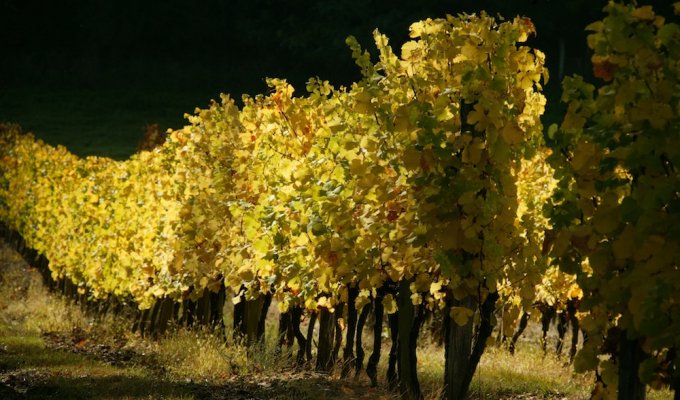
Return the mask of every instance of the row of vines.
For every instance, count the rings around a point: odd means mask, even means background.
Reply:
[[[262,338],[264,315],[273,301],[281,311],[281,342],[299,345],[298,363],[310,359],[313,322],[307,336],[300,331],[301,319],[319,320],[316,368],[327,371],[341,361],[343,374],[363,368],[362,331],[372,311],[374,350],[365,368],[375,385],[385,315],[392,338],[388,378],[406,398],[421,398],[416,367],[416,343],[425,318],[440,318],[444,326],[446,399],[463,399],[495,325],[508,337],[524,324],[533,304],[558,305],[576,321],[576,304],[587,341],[575,360],[576,369],[597,371],[596,396],[643,399],[646,384],[657,386],[679,381],[676,352],[680,338],[679,210],[680,120],[680,27],[655,14],[651,8],[609,3],[606,18],[589,26],[595,75],[605,82],[598,88],[579,77],[565,78],[563,100],[568,107],[562,124],[545,130],[540,121],[546,102],[541,86],[548,78],[543,52],[522,45],[535,31],[530,19],[497,20],[483,13],[416,22],[398,57],[385,36],[376,31],[377,61],[352,38],[347,40],[363,78],[347,89],[311,78],[302,97],[284,80],[271,79],[269,94],[244,98],[240,110],[228,95],[188,118],[190,125],[170,133],[164,144],[121,161],[98,157],[78,158],[62,147],[50,146],[10,125],[2,126],[0,138],[0,220],[49,263],[51,278],[94,302],[130,302],[142,310],[136,328],[143,331],[175,319],[190,324],[195,320],[221,327],[224,301],[234,301],[234,328],[249,344]]]

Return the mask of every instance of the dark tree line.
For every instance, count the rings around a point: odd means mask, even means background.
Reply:
[[[513,0],[425,0],[330,0],[321,2],[306,0],[239,0],[233,1],[211,0],[194,1],[184,0],[145,1],[66,0],[57,2],[31,0],[0,0],[0,52],[4,61],[0,66],[0,85],[18,87],[29,85],[61,86],[71,88],[151,84],[157,87],[173,86],[209,88],[211,92],[228,92],[239,98],[241,93],[257,94],[265,91],[264,77],[280,77],[288,79],[300,91],[309,77],[317,76],[338,85],[357,81],[359,73],[345,44],[347,35],[355,35],[366,48],[372,49],[371,33],[376,27],[390,37],[396,49],[408,38],[408,25],[420,19],[481,10],[511,18],[517,15],[526,15],[534,21],[538,34],[529,44],[544,51],[553,80],[545,87],[552,107],[558,103],[560,75],[575,73],[590,74],[590,66],[584,29],[587,24],[601,17],[601,9],[607,0]],[[671,14],[671,2],[667,0],[648,0],[659,13]]]
[[[603,1],[579,1],[521,0],[511,2],[494,0],[474,1],[470,0],[394,1],[379,0],[351,1],[331,0],[322,2],[294,0],[289,1],[265,0],[233,1],[207,0],[196,2],[185,0],[146,1],[122,0],[114,2],[99,0],[68,0],[57,2],[45,2],[34,0],[0,0],[0,44],[3,58],[13,61],[2,65],[5,84],[22,84],[38,77],[53,81],[79,84],[85,79],[97,82],[116,79],[143,69],[160,70],[172,78],[182,77],[184,71],[204,71],[204,76],[184,76],[187,81],[209,81],[223,86],[226,91],[262,92],[264,85],[261,78],[265,76],[285,77],[301,88],[309,76],[319,76],[338,84],[350,84],[359,76],[344,42],[347,35],[354,35],[370,49],[372,30],[377,27],[398,44],[407,40],[409,24],[422,18],[443,16],[447,13],[486,11],[510,17],[521,14],[531,17],[540,33],[533,44],[549,53],[549,62],[554,64],[559,54],[559,39],[565,40],[569,58],[580,58],[585,49],[583,26],[600,14]],[[570,62],[569,68],[574,69],[579,62]]]

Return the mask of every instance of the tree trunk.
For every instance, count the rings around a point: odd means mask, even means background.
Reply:
[[[466,325],[460,326],[448,316],[446,320],[445,367],[445,400],[463,400],[467,398],[469,387],[486,345],[487,340],[490,336],[492,331],[491,318],[499,296],[496,292],[488,295],[480,308],[480,324],[473,339],[473,318],[469,319]],[[449,309],[453,306],[466,307],[474,310],[475,300],[469,297],[461,301],[449,299]]]
[[[279,352],[283,351],[284,344],[288,349],[291,347],[292,343],[293,330],[291,316],[292,312],[293,311],[289,309],[288,311],[280,313],[279,318],[278,338],[277,347]]]
[[[367,319],[372,307],[371,303],[364,305],[361,311],[359,318],[357,322],[356,337],[356,359],[354,363],[355,367],[355,376],[358,376],[363,368],[363,361],[365,357],[365,353],[363,349],[362,343],[363,339],[363,330]]]
[[[564,310],[556,316],[558,317],[557,324],[558,338],[556,346],[556,354],[558,358],[560,357],[563,349],[564,338],[567,331],[568,318],[566,310]]]
[[[161,300],[161,304],[160,309],[158,314],[157,331],[158,334],[161,335],[165,334],[170,320],[172,316],[174,307],[174,303],[173,298],[167,297]]]
[[[197,300],[196,315],[196,319],[199,325],[208,325],[210,318],[210,292],[206,289],[204,289],[201,297]]]
[[[263,296],[263,300],[261,305],[261,309],[259,313],[259,316],[257,330],[257,334],[256,334],[258,343],[264,340],[266,321],[267,316],[269,308],[271,304],[273,295],[272,293],[268,293]]]
[[[139,330],[141,336],[144,337],[147,331],[147,322],[151,311],[150,309],[146,309],[141,312],[141,313],[139,321],[139,326],[138,330]]]
[[[183,315],[184,325],[188,327],[192,327],[196,323],[197,315],[196,317],[197,303],[190,299],[186,299],[183,303],[183,309],[182,313]]]
[[[260,329],[261,321],[261,316],[263,312],[263,307],[265,303],[265,296],[259,296],[252,300],[246,300],[244,305],[243,324],[243,329],[242,333],[246,340],[246,345],[250,346],[259,341],[262,337],[263,333]]]
[[[311,363],[312,357],[312,351],[313,337],[315,325],[317,317],[317,311],[310,311],[310,318],[307,330],[307,339],[305,351],[307,357],[307,361]]]
[[[472,344],[473,322],[471,317],[466,325],[460,326],[449,317],[446,320],[445,364],[445,398],[448,400],[465,400],[467,391],[465,380],[469,366],[469,360]],[[469,297],[462,301],[452,300],[448,308],[449,309],[453,306],[473,308],[473,298]]]
[[[157,299],[154,304],[149,320],[149,333],[153,339],[158,339],[158,316],[163,299]]]
[[[356,299],[358,296],[359,291],[357,287],[348,287],[347,320],[347,329],[345,342],[345,346],[343,350],[343,364],[341,374],[343,378],[349,375],[350,371],[351,371],[356,360],[354,354],[354,340],[356,331],[357,321]]]
[[[544,304],[541,310],[542,337],[541,344],[542,350],[544,355],[547,354],[547,334],[551,323],[555,315],[555,307]]]
[[[400,391],[405,398],[410,399],[422,399],[420,388],[417,373],[417,357],[416,350],[420,327],[423,316],[416,309],[412,302],[410,286],[411,280],[402,279],[399,283],[397,299],[398,311],[398,358],[399,380]]]
[[[391,340],[391,345],[388,358],[387,381],[390,389],[394,389],[397,387],[399,380],[397,369],[398,360],[400,351],[399,344],[399,310],[394,313],[388,315],[388,322]]]
[[[234,305],[233,310],[233,338],[235,341],[242,340],[244,336],[245,328],[245,317],[246,301],[244,295],[240,295],[240,301]]]
[[[137,332],[137,331],[140,327],[140,322],[139,322],[142,316],[143,312],[144,311],[139,310],[135,310],[135,315],[131,329],[131,331],[133,334]]]
[[[680,400],[680,360],[678,357],[676,348],[672,347],[669,352],[672,354],[671,360],[672,366],[672,371],[670,387],[674,392],[674,400]]]
[[[210,297],[210,323],[212,327],[220,329],[224,329],[223,312],[226,295],[226,288],[222,284],[218,292],[210,292],[209,299]]]
[[[340,319],[343,318],[344,310],[344,303],[338,303],[336,306],[334,316],[334,343],[331,360],[331,365],[337,363],[339,351],[342,345],[342,327],[340,324]]]
[[[298,347],[298,352],[296,362],[298,366],[302,366],[305,362],[305,358],[306,344],[307,340],[300,330],[300,326],[302,314],[303,311],[301,307],[294,307],[291,311],[291,324],[293,336],[297,339]],[[292,337],[291,339],[291,346],[292,344]]]
[[[335,326],[334,321],[334,313],[330,312],[327,308],[323,307],[319,309],[319,324],[318,347],[317,355],[316,370],[322,372],[329,372],[332,368],[333,362],[332,358],[334,331]]]
[[[578,319],[576,316],[576,300],[570,299],[567,303],[567,311],[569,315],[569,320],[571,324],[572,337],[571,338],[571,345],[569,353],[569,363],[572,364],[577,351],[577,347],[579,336],[580,328],[580,324]]]
[[[527,326],[530,315],[528,312],[523,312],[522,316],[519,323],[518,329],[513,336],[510,343],[509,348],[510,355],[514,355],[516,344],[519,338],[526,328]]]
[[[183,302],[175,302],[173,306],[172,318],[175,323],[179,325],[181,322],[180,310],[181,310]],[[115,308],[114,311],[115,313]]]
[[[382,341],[382,332],[384,308],[382,302],[384,295],[385,288],[379,288],[375,299],[374,300],[374,312],[373,347],[373,351],[369,359],[366,367],[366,371],[371,381],[373,387],[376,387],[378,382],[377,367],[380,357]]]
[[[638,372],[640,364],[645,359],[645,354],[640,345],[639,339],[628,339],[625,331],[620,334],[618,361],[619,367],[618,400],[644,400],[646,395],[645,386],[639,379]]]

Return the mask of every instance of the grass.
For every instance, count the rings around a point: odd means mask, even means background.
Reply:
[[[0,319],[0,399],[240,399],[253,398],[291,400],[314,399],[373,399],[396,400],[398,395],[385,389],[386,364],[390,340],[385,339],[379,371],[381,387],[372,389],[365,373],[356,378],[340,379],[336,370],[331,376],[320,375],[306,368],[299,370],[291,368],[290,354],[275,351],[277,317],[273,310],[268,320],[266,343],[261,347],[248,350],[211,331],[175,329],[159,340],[151,341],[130,333],[130,320],[119,316],[94,317],[83,312],[80,307],[57,295],[47,292],[37,271],[30,269],[5,243],[0,243]],[[553,399],[568,400],[587,399],[593,382],[592,374],[575,374],[569,365],[552,355],[544,356],[537,345],[538,330],[534,323],[518,345],[516,355],[512,357],[505,349],[490,346],[484,355],[471,385],[471,399]],[[443,349],[424,337],[418,350],[419,379],[426,400],[441,399],[444,364]],[[673,394],[666,390],[649,392],[650,400],[671,399]],[[372,352],[369,337],[364,340],[367,356]]]
[[[132,365],[117,366],[87,354],[69,351],[61,346],[48,346],[44,334],[68,333],[71,338],[78,338],[73,334],[90,330],[104,329],[99,337],[107,337],[110,342],[117,340],[116,325],[108,323],[99,324],[86,317],[79,308],[57,296],[50,295],[42,285],[39,274],[35,271],[27,272],[19,257],[4,246],[0,250],[0,290],[3,294],[0,298],[0,399],[145,399],[150,397],[176,400],[192,398],[190,388],[171,382],[158,386],[159,379],[143,366]],[[82,346],[84,342],[77,341],[74,346]]]
[[[251,399],[299,400],[306,399],[385,399],[393,396],[381,389],[368,388],[366,382],[342,381],[306,370],[298,371],[291,368],[288,353],[280,354],[273,350],[274,335],[270,333],[267,346],[248,350],[209,331],[177,329],[158,341],[146,340],[129,332],[130,321],[122,317],[108,315],[97,318],[83,312],[79,306],[55,294],[49,293],[42,283],[38,272],[29,268],[17,254],[0,241],[0,314],[0,399]],[[269,321],[269,331],[275,322]]]

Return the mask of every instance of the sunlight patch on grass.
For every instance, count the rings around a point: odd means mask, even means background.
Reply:
[[[511,394],[524,393],[531,393],[543,396],[578,398],[587,398],[593,381],[592,375],[574,373],[570,365],[551,354],[544,356],[537,344],[533,346],[522,346],[513,357],[506,349],[493,347],[488,348],[481,361],[475,380],[480,381],[479,385],[490,393],[507,393]]]
[[[237,347],[228,348],[220,337],[205,331],[189,331],[185,329],[180,329],[155,343],[152,350],[157,356],[160,363],[167,366],[169,372],[177,377],[197,381],[215,381],[226,378],[241,366],[246,358],[244,349]]]

